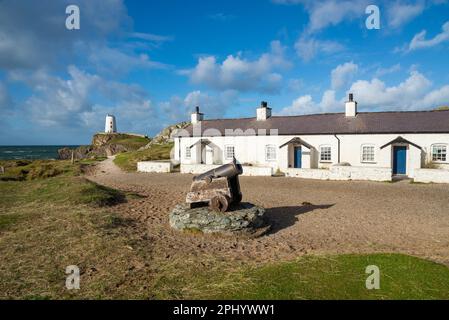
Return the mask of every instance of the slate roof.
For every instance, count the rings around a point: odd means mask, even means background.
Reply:
[[[264,121],[258,121],[254,118],[203,120],[201,123],[201,135],[206,136],[210,136],[225,135],[225,129],[233,130],[240,129],[244,132],[250,129],[257,133],[259,129],[266,129],[268,135],[270,129],[278,129],[278,135],[305,135],[328,134],[385,134],[392,133],[396,134],[413,133],[449,133],[449,110],[433,111],[415,111],[393,112],[360,112],[354,117],[346,117],[344,113],[333,113],[295,116],[273,116]],[[192,137],[193,126],[189,125],[186,129]],[[214,129],[215,133],[211,134],[209,129]],[[246,132],[246,135],[254,135],[254,133]],[[204,134],[205,130],[209,131]]]

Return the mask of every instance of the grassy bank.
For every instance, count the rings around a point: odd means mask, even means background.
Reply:
[[[124,134],[117,134],[107,143],[110,144],[115,144],[124,146],[127,150],[136,150],[148,144],[148,143],[152,140],[146,137],[135,136]]]
[[[4,174],[0,174],[0,181],[18,181],[42,179],[59,176],[79,176],[93,164],[104,159],[102,157],[93,159],[77,161],[73,164],[68,160],[0,160],[0,165],[5,170]]]
[[[163,160],[170,159],[170,152],[173,147],[173,143],[169,143],[167,144],[154,144],[149,148],[144,150],[131,152],[125,152],[117,155],[114,161],[115,164],[121,168],[126,171],[137,171],[137,162],[142,161],[159,160]]]

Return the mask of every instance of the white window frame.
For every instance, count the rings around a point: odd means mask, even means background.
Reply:
[[[448,145],[443,143],[439,143],[431,145],[431,158],[432,162],[437,163],[448,163]],[[442,152],[441,151],[441,156],[445,155],[444,156],[445,160],[434,160],[434,148],[439,148],[444,149],[444,153]]]
[[[191,149],[188,145],[185,149],[185,159],[191,159]]]
[[[331,145],[321,145],[320,148],[320,162],[323,163],[328,163],[332,162],[332,149]],[[329,156],[329,159],[323,159],[323,154]],[[328,148],[330,150],[323,152],[323,151],[324,148]]]
[[[376,148],[374,144],[363,144],[361,145],[360,154],[360,159],[361,163],[376,163]],[[365,160],[364,157],[364,148],[373,148],[373,153],[372,151],[373,158],[372,160],[370,159]]]
[[[265,148],[265,157],[266,161],[276,161],[277,159],[277,147],[274,145],[266,145]],[[271,153],[270,151],[271,149]]]
[[[235,146],[233,145],[225,145],[224,150],[224,158],[227,160],[232,160],[235,156]],[[228,148],[232,148],[232,155],[230,156],[228,152]]]

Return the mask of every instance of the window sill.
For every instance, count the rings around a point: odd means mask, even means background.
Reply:
[[[325,160],[320,160],[320,163],[332,163],[332,160],[328,160],[324,161]]]
[[[362,164],[377,164],[377,162],[375,161],[361,161]]]

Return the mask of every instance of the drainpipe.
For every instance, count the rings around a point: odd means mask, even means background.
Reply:
[[[337,140],[338,142],[338,163],[340,163],[340,140],[335,133],[334,136]]]

